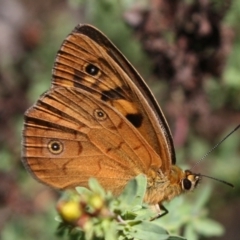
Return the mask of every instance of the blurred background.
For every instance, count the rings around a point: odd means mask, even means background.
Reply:
[[[234,189],[218,182],[203,178],[202,183],[194,193],[185,195],[174,200],[168,206],[171,212],[161,220],[167,229],[181,235],[188,236],[190,240],[199,239],[208,239],[221,240],[225,239],[238,240],[240,235],[239,223],[240,219],[240,131],[236,132],[196,166],[195,165],[210,149],[240,123],[240,2],[236,0],[134,0],[120,0],[116,1],[104,0],[62,0],[42,1],[20,0],[0,0],[0,205],[0,240],[23,239],[59,239],[55,234],[58,223],[54,219],[56,215],[55,205],[60,194],[37,182],[26,172],[21,162],[21,134],[23,123],[23,114],[51,84],[51,71],[56,53],[64,39],[78,23],[90,23],[97,27],[111,39],[137,69],[151,88],[159,102],[172,130],[177,156],[177,163],[184,168],[194,167],[194,171],[228,181],[235,185]]]

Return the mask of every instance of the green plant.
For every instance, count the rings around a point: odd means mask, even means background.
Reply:
[[[140,175],[130,181],[120,196],[116,198],[111,193],[104,190],[94,178],[89,180],[89,190],[82,187],[77,187],[76,192],[70,191],[66,191],[56,206],[60,215],[57,219],[60,223],[58,230],[58,235],[61,236],[68,234],[69,239],[79,239],[83,240],[100,239],[136,239],[143,240],[150,239],[154,240],[167,239],[175,240],[186,239],[199,239],[200,235],[209,236],[220,235],[223,231],[222,227],[214,221],[207,218],[207,212],[203,207],[209,197],[211,189],[208,186],[193,206],[187,203],[183,205],[183,198],[177,198],[173,204],[168,204],[168,208],[170,212],[167,216],[154,219],[158,214],[151,209],[151,207],[143,202],[144,195],[146,190],[147,182],[145,175]],[[186,238],[178,236],[183,232]]]

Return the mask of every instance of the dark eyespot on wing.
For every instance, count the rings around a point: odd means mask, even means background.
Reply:
[[[92,64],[87,64],[86,68],[85,66],[85,71],[90,75],[94,76],[98,75],[99,71],[100,71],[99,68]]]
[[[116,87],[118,88],[107,90],[102,92],[101,100],[106,101],[110,100],[108,99],[113,100],[120,99],[124,99],[123,95],[123,91],[120,87]]]
[[[141,113],[137,113],[135,114],[127,114],[126,117],[136,128],[138,128],[142,125],[143,119],[143,117]]]

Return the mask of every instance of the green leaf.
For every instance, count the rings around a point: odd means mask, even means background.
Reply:
[[[192,224],[188,224],[188,226],[187,224],[184,230],[184,236],[187,238],[185,239],[198,240],[198,235],[195,230]]]
[[[77,192],[81,195],[87,195],[91,194],[91,191],[88,189],[84,187],[77,187],[75,188]]]
[[[199,193],[199,196],[197,200],[194,204],[194,206],[193,206],[196,211],[198,211],[203,208],[206,203],[209,199],[210,195],[212,191],[212,187],[208,184],[205,184],[205,186],[203,190],[202,190],[200,195]]]
[[[220,224],[215,221],[208,219],[199,219],[198,221],[194,222],[193,221],[193,225],[196,231],[201,234],[205,236],[220,236],[224,233],[224,229],[223,228]]]
[[[178,236],[169,236],[168,240],[188,240],[186,238]],[[192,238],[191,240],[193,240]]]
[[[158,225],[153,222],[146,221],[142,221],[141,224],[134,225],[130,230],[131,230],[131,235],[135,238],[142,240],[148,240],[146,239],[157,240],[164,240],[169,238],[169,234],[168,233],[165,229]]]
[[[145,175],[141,174],[135,178],[129,181],[122,193],[119,197],[119,201],[120,200],[122,204],[126,204],[129,206],[143,205],[143,200],[145,193],[147,184],[147,180]]]
[[[89,186],[90,190],[96,193],[100,194],[100,196],[105,197],[106,195],[105,190],[103,188],[95,178],[90,178],[89,181]]]

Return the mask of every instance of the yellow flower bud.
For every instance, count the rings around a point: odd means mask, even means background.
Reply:
[[[89,204],[93,209],[98,210],[102,208],[104,204],[104,200],[103,199],[100,195],[95,194],[91,196],[89,200]]]
[[[82,213],[82,210],[80,206],[79,202],[75,201],[71,201],[65,202],[66,201],[62,201],[58,203],[57,208],[57,209],[63,220],[67,221],[68,222],[74,222],[79,219]]]

